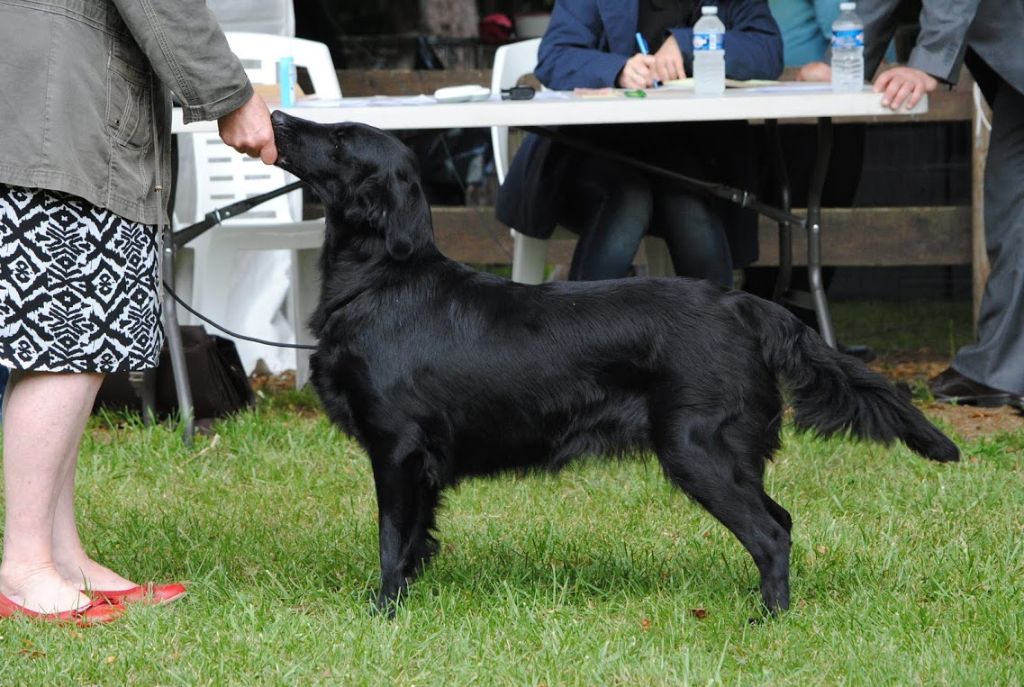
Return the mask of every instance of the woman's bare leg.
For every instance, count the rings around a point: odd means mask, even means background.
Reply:
[[[0,562],[0,593],[33,611],[58,612],[85,606],[90,600],[79,591],[77,581],[65,579],[55,564],[53,542],[55,516],[70,457],[74,455],[103,375],[90,373],[50,373],[14,371],[9,379],[3,414],[3,462],[5,501],[3,553]]]
[[[64,578],[78,583],[81,589],[86,590],[118,591],[133,588],[136,584],[90,558],[82,545],[76,523],[74,507],[74,491],[76,467],[78,458],[78,444],[70,456],[57,501],[53,531],[53,548],[54,560],[57,568]]]

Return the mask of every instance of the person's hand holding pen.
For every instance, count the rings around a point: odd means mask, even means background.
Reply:
[[[638,31],[635,34],[636,43],[641,54],[647,57],[650,53],[648,44],[642,33]],[[655,77],[652,84],[654,88],[658,88],[661,86],[661,82],[657,77],[657,62],[655,58],[654,69],[655,67]]]
[[[640,52],[628,60],[617,78],[617,86],[629,89],[659,87],[663,81],[686,78],[682,54],[674,37],[670,34],[655,55],[649,55],[647,43],[642,34],[638,32],[635,37]]]
[[[616,80],[616,85],[621,88],[628,89],[641,89],[653,87],[655,79],[654,65],[656,57],[639,53],[628,59],[618,76]]]

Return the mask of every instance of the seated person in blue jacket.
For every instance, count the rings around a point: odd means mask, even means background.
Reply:
[[[569,276],[576,281],[625,277],[644,235],[650,232],[666,239],[676,273],[732,286],[732,269],[757,259],[756,215],[724,202],[694,194],[669,179],[599,155],[583,152],[534,134],[525,138],[499,191],[496,211],[500,220],[527,235],[547,239],[558,223],[580,235]],[[684,0],[559,0],[539,49],[536,77],[550,89],[618,87],[627,89],[652,88],[655,82],[692,76],[692,27],[700,17],[701,2]],[[571,132],[603,147],[694,177],[748,189],[753,188],[757,178],[756,144],[745,121],[572,127]],[[783,48],[779,31],[765,0],[721,0],[718,15],[725,26],[725,76],[735,79],[774,79],[781,73]],[[639,54],[635,33],[644,34],[652,54]]]

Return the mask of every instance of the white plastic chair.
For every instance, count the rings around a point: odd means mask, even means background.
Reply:
[[[194,309],[231,330],[276,341],[293,333],[295,343],[313,343],[306,325],[318,298],[317,258],[323,242],[324,220],[302,220],[302,194],[301,189],[262,204],[207,231],[187,245],[191,252],[191,299]],[[216,134],[193,134],[180,137],[178,187],[175,211],[176,225],[190,225],[212,210],[253,195],[279,188],[295,180],[291,174],[228,148]],[[328,48],[324,44],[279,35],[227,32],[227,40],[254,84],[276,84],[276,64],[281,57],[293,56],[296,66],[308,70],[315,96],[327,99],[341,98],[341,91]],[[308,352],[272,348],[236,339],[240,355],[249,372],[258,358],[278,362],[270,367],[295,367],[298,387],[308,379]],[[186,294],[188,258],[178,261],[178,288]],[[285,322],[281,323],[280,304],[285,303]]]
[[[532,73],[537,63],[540,37],[501,46],[496,51],[492,71],[491,92],[498,93],[517,84],[522,77]],[[543,282],[547,247],[547,240],[530,237],[512,228],[511,232],[514,240],[512,271],[512,280],[520,283],[537,284]],[[655,237],[645,237],[644,244],[649,274],[653,276],[670,276],[674,273],[665,241]],[[499,184],[504,183],[509,167],[508,127],[499,126],[490,128],[497,176]],[[573,234],[562,228],[557,228],[552,238],[573,238]]]

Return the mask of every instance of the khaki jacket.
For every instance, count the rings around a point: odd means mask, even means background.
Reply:
[[[245,104],[254,92],[238,59],[233,54],[204,0],[0,0],[0,183],[68,192],[133,221],[156,224],[158,213],[156,150],[159,143],[161,183],[166,187],[170,168],[170,90],[182,105],[186,121],[217,119]]]
[[[920,20],[921,30],[908,64],[949,83],[956,83],[966,56],[974,78],[985,91],[991,84],[988,72],[993,72],[1024,94],[1024,2],[1020,0],[923,0]],[[865,61],[868,78],[872,77],[895,30],[894,13],[909,0],[859,0],[856,10],[865,25]],[[987,66],[983,69],[976,69],[977,61],[971,61],[968,48]]]

